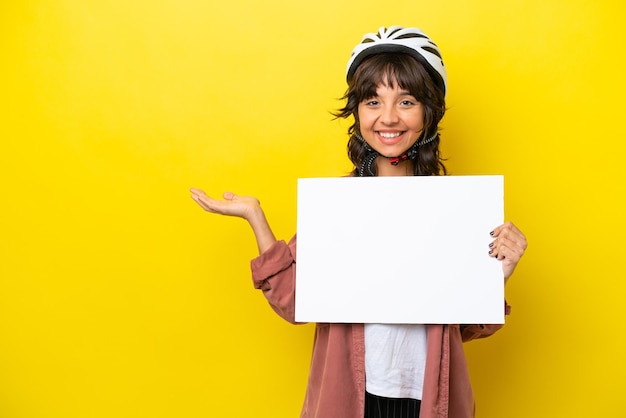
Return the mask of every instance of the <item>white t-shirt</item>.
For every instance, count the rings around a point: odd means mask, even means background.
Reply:
[[[365,351],[366,391],[374,395],[392,398],[401,398],[422,399],[427,343],[426,327],[422,325],[404,324],[365,324]]]

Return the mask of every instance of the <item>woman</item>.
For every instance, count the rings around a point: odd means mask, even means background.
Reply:
[[[462,346],[463,341],[489,336],[499,329],[502,325],[469,325],[327,324],[317,323],[307,392],[301,416],[321,418],[419,417],[423,418],[442,417],[462,418],[474,416],[474,401]],[[348,155],[354,165],[353,176],[441,175],[447,173],[439,153],[438,125],[444,114],[447,77],[438,47],[419,29],[394,26],[380,29],[377,34],[367,34],[354,49],[347,68],[348,89],[344,97],[347,105],[338,112],[337,117],[354,117],[354,123],[349,129]],[[287,321],[294,323],[296,236],[288,243],[275,239],[257,198],[225,193],[222,199],[213,199],[200,190],[192,188],[192,198],[208,212],[245,218],[254,231],[260,255],[251,262],[254,286],[261,290],[274,310]],[[527,246],[525,236],[511,223],[506,223],[491,231],[494,240],[488,249],[489,255],[501,261],[505,282],[510,277]],[[505,314],[510,308],[504,303]]]

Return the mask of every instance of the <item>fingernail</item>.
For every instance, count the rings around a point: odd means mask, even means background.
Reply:
[[[489,244],[489,247],[493,247],[494,243],[493,242]]]
[[[491,231],[490,234],[491,235],[493,236],[494,235],[494,231]]]
[[[493,252],[493,250],[491,250],[490,249],[489,254],[492,254]]]

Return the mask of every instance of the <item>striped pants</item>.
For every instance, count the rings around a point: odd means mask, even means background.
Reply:
[[[364,418],[418,418],[420,411],[420,400],[402,398],[404,399],[389,398],[377,396],[366,392],[365,401],[365,411]]]

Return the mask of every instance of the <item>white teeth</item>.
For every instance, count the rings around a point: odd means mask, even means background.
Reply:
[[[378,134],[383,137],[386,138],[394,138],[400,136],[401,134],[400,132],[392,133],[379,132]]]

